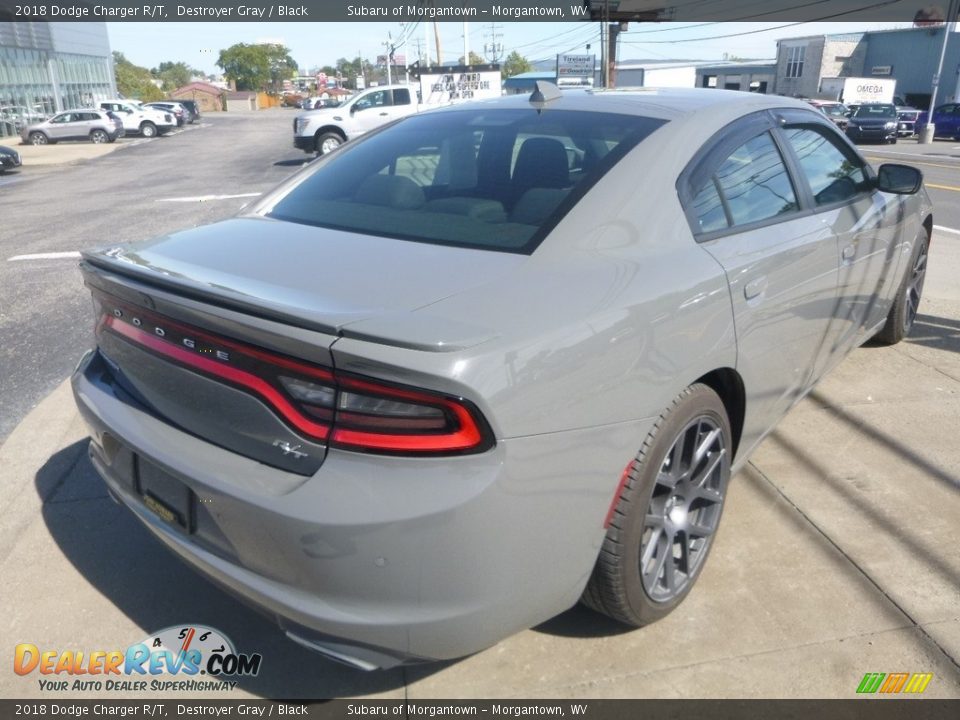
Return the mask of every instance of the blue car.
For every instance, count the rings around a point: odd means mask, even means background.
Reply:
[[[935,137],[948,137],[956,140],[960,140],[960,104],[954,103],[948,103],[935,108],[933,115],[933,123],[935,126]],[[917,121],[917,129],[923,128],[928,122],[928,113],[924,112],[919,117]]]

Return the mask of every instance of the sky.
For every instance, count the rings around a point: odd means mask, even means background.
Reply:
[[[410,37],[397,53],[406,53],[409,63],[417,57],[417,42],[424,44],[426,23],[382,23],[370,22],[336,23],[327,22],[251,23],[196,22],[182,23],[122,23],[107,23],[111,46],[137,65],[152,68],[165,61],[182,61],[206,73],[220,73],[215,64],[220,50],[236,43],[280,42],[290,49],[291,55],[303,69],[335,64],[340,57],[351,59],[359,54],[372,62],[382,53],[389,34],[395,43],[399,38]],[[671,59],[722,60],[725,55],[758,59],[775,58],[777,39],[802,36],[909,27],[909,23],[855,23],[833,22],[809,23],[631,23],[627,32],[621,34],[620,59]],[[497,24],[497,42],[503,45],[504,55],[516,50],[532,61],[549,59],[560,53],[579,53],[590,52],[599,55],[599,24],[582,22],[502,22]],[[452,63],[463,55],[463,22],[439,22],[443,62]],[[483,55],[484,43],[491,43],[491,24],[470,23],[467,28],[470,51]],[[432,28],[429,41],[433,62],[435,58]]]

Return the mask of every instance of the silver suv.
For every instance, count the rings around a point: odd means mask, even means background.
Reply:
[[[120,119],[111,113],[102,110],[90,109],[77,109],[59,113],[47,120],[29,125],[22,129],[21,136],[23,142],[35,145],[53,144],[61,140],[89,140],[94,143],[111,143],[126,133]]]

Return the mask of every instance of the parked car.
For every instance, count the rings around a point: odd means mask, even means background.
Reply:
[[[316,110],[326,108],[335,108],[341,106],[341,101],[334,98],[315,98],[313,101],[312,109]]]
[[[856,107],[850,116],[846,132],[847,136],[855,142],[870,141],[896,143],[899,136],[899,122],[896,108],[893,104],[879,103],[866,103]]]
[[[79,109],[58,113],[48,120],[26,126],[21,131],[22,142],[37,145],[53,144],[65,140],[88,140],[94,143],[111,143],[125,134],[123,124],[117,116],[109,112],[93,109]]]
[[[19,168],[22,162],[19,152],[12,148],[4,146],[0,146],[0,175],[8,170],[13,170]]]
[[[139,243],[116,244],[83,253],[81,270],[95,301],[96,348],[82,359],[72,379],[76,401],[93,437],[88,454],[112,494],[186,562],[269,614],[295,642],[362,669],[469,654],[566,610],[579,600],[629,626],[647,625],[675,609],[693,587],[712,548],[731,478],[780,418],[853,349],[871,337],[894,344],[911,331],[923,287],[933,216],[919,170],[894,163],[873,168],[822,113],[792,98],[708,90],[562,94],[543,82],[533,97],[512,96],[411,115],[307,166],[232,219]]]
[[[177,126],[175,117],[170,113],[144,107],[138,102],[131,100],[118,99],[99,102],[99,108],[115,113],[121,120],[127,134],[138,134],[148,138],[164,134]]]
[[[177,126],[181,127],[192,122],[192,117],[190,111],[179,102],[173,102],[158,101],[143,104],[143,108],[149,108],[173,115],[176,121]]]
[[[911,137],[917,133],[917,121],[921,113],[918,109],[910,107],[903,107],[897,106],[898,126],[898,135],[901,137]]]
[[[186,108],[190,113],[191,115],[190,124],[201,118],[201,112],[199,103],[193,100],[178,100],[178,102]]]
[[[955,140],[960,141],[960,104],[956,103],[948,103],[934,108],[933,119],[933,123],[935,126],[935,137],[947,137]],[[922,112],[917,119],[917,126],[921,128],[928,124],[928,112]]]
[[[843,104],[839,102],[816,100],[807,100],[811,105],[817,108],[842,130],[845,130],[849,122],[848,117],[849,109]]]

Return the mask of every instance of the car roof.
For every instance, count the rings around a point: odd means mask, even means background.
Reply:
[[[744,114],[758,110],[790,107],[809,109],[809,103],[791,98],[728,90],[688,88],[627,88],[606,90],[598,89],[588,90],[574,89],[561,91],[561,97],[548,103],[543,111],[548,113],[550,108],[569,110],[622,113],[672,120],[688,117],[706,110],[732,109],[741,110]],[[494,99],[474,101],[471,106],[479,104],[494,107],[513,108],[530,107],[528,94],[518,94]],[[460,106],[454,105],[448,109],[455,109]]]

